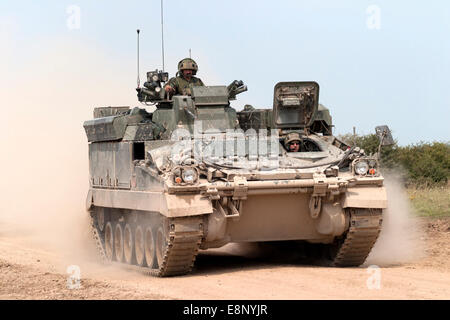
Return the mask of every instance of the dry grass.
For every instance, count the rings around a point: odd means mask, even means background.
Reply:
[[[408,188],[408,195],[413,205],[417,212],[420,216],[433,217],[441,217],[450,216],[450,189],[449,185],[444,187],[426,188]]]

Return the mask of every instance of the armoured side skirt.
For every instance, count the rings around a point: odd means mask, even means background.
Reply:
[[[198,194],[192,195],[172,195],[159,192],[119,190],[95,189],[91,189],[88,194],[87,205],[88,209],[92,205],[96,206],[125,209],[158,212],[165,216],[170,217],[191,216],[212,213],[213,209],[210,200]]]

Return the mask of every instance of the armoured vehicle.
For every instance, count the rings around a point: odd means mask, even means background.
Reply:
[[[247,104],[240,113],[230,106],[230,101],[248,88],[240,81],[234,81],[228,86],[212,86],[192,87],[190,96],[167,96],[162,85],[169,78],[167,73],[156,70],[148,73],[145,86],[137,89],[139,102],[154,105],[154,112],[147,112],[145,108],[113,107],[94,108],[94,119],[84,123],[89,145],[90,186],[86,206],[91,215],[94,238],[103,258],[109,261],[136,266],[156,276],[182,275],[190,272],[200,249],[217,248],[232,242],[304,241],[325,247],[329,264],[337,267],[358,266],[364,262],[379,234],[382,222],[382,213],[387,205],[386,193],[378,166],[378,156],[365,155],[363,150],[349,146],[332,135],[332,124],[329,110],[319,104],[319,85],[315,82],[281,82],[275,85],[272,109],[256,109]],[[382,143],[386,145],[391,137],[387,127],[378,127]],[[297,150],[291,153],[286,143],[293,138],[299,145]]]

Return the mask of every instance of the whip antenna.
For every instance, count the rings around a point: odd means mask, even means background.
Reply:
[[[139,37],[140,31],[141,30],[137,29],[137,85],[138,89],[140,87],[140,83],[139,68]]]
[[[163,19],[163,0],[161,0],[161,33],[162,51],[162,69],[163,73],[165,69],[164,62],[164,36]]]

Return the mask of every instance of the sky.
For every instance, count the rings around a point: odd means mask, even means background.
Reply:
[[[261,1],[164,0],[164,17],[165,70],[174,76],[178,61],[189,55],[189,48],[199,67],[198,75],[206,85],[226,85],[235,79],[243,80],[250,90],[240,95],[232,105],[239,110],[247,103],[257,108],[271,108],[275,83],[283,81],[317,81],[320,86],[320,102],[330,109],[333,119],[335,134],[350,133],[356,126],[356,132],[362,134],[372,133],[377,125],[388,124],[400,145],[436,141],[450,141],[449,113],[450,109],[449,77],[450,73],[450,2],[433,0],[427,1],[331,1]],[[1,60],[0,85],[4,86],[13,84],[30,108],[42,97],[36,95],[27,100],[28,88],[33,87],[52,93],[46,81],[37,81],[35,72],[46,73],[60,84],[69,83],[72,77],[91,88],[92,100],[85,99],[77,107],[90,116],[94,106],[113,105],[139,106],[135,90],[137,78],[136,29],[141,29],[140,62],[140,78],[144,79],[146,70],[162,69],[160,0],[134,1],[74,1],[26,0],[18,1],[2,0],[0,4],[0,40]],[[63,101],[85,93],[76,86],[66,95],[56,95]],[[92,79],[105,79],[95,74],[102,72],[106,80],[97,83]],[[2,104],[2,114],[8,113],[7,106]],[[113,94],[102,87],[114,88]],[[75,108],[70,103],[66,108]]]

